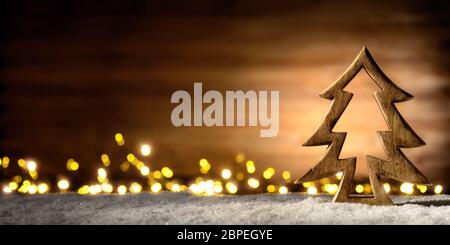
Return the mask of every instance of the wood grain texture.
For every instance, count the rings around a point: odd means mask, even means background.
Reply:
[[[392,201],[384,190],[380,180],[380,175],[401,181],[422,184],[429,184],[428,180],[408,159],[402,152],[400,148],[408,148],[417,147],[425,144],[423,140],[414,132],[395,107],[395,103],[408,101],[412,96],[400,88],[389,79],[377,65],[367,48],[363,47],[352,64],[336,82],[323,92],[320,96],[333,101],[332,105],[324,121],[309,140],[305,141],[304,146],[311,146],[328,145],[327,151],[323,158],[308,172],[295,182],[306,182],[326,177],[342,171],[343,175],[338,191],[333,200],[337,202],[354,202],[375,205],[391,205]],[[369,176],[374,196],[351,195],[352,183],[356,167],[356,158],[339,159],[339,156],[346,137],[346,132],[332,132],[333,128],[352,99],[353,94],[343,90],[363,67],[375,83],[380,87],[381,91],[375,92],[374,96],[390,131],[378,131],[377,133],[388,159],[387,161],[366,154]]]

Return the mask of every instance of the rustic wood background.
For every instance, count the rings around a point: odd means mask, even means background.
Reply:
[[[410,149],[404,152],[432,182],[450,182],[449,145],[450,105],[449,82],[450,32],[449,3],[445,1],[356,1],[189,1],[115,1],[100,3],[89,1],[16,1],[2,2],[0,114],[1,154],[36,157],[43,171],[55,174],[64,170],[65,160],[70,157],[78,159],[85,174],[95,175],[93,166],[98,164],[99,153],[116,151],[113,135],[117,130],[124,133],[128,148],[133,150],[141,142],[150,142],[154,146],[153,167],[168,163],[178,174],[197,174],[198,159],[205,156],[218,166],[231,165],[236,153],[243,152],[262,167],[271,166],[292,171],[298,177],[311,167],[324,153],[323,147],[305,148],[300,146],[314,131],[328,111],[330,102],[317,96],[343,73],[363,45],[367,45],[380,66],[395,83],[416,97],[411,101],[396,106],[411,126],[426,143],[425,147]],[[202,81],[205,89],[280,90],[280,134],[274,138],[259,138],[259,128],[174,128],[170,122],[170,95],[178,89],[192,90],[194,81]],[[341,157],[356,156],[361,163],[365,154],[384,157],[375,131],[388,129],[371,94],[378,88],[362,72],[348,88],[355,96],[334,130],[349,132]],[[365,164],[358,163],[357,176],[367,176]]]

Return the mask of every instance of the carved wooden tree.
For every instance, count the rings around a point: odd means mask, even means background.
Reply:
[[[408,148],[417,147],[425,144],[423,140],[419,138],[399,113],[394,103],[407,101],[413,97],[400,88],[389,79],[377,65],[366,47],[364,46],[354,61],[350,66],[332,86],[325,90],[320,96],[333,101],[332,105],[324,121],[304,146],[311,146],[328,145],[326,153],[316,166],[295,182],[308,182],[329,176],[339,172],[343,172],[339,189],[333,200],[337,202],[353,202],[377,205],[392,205],[392,201],[381,184],[380,177],[384,176],[406,182],[421,184],[428,184],[427,179],[409,160],[402,152],[400,148]],[[372,187],[373,196],[351,195],[352,183],[356,166],[356,158],[338,159],[346,136],[346,132],[332,132],[334,127],[352,98],[353,94],[343,90],[362,68],[363,68],[381,89],[381,91],[375,92],[374,96],[390,131],[377,131],[377,133],[388,159],[387,161],[366,154],[370,182]]]

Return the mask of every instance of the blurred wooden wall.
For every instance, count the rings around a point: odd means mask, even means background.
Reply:
[[[335,1],[213,1],[112,1],[107,4],[89,1],[35,2],[10,1],[3,3],[1,53],[1,154],[35,157],[40,161],[44,172],[58,173],[64,170],[65,160],[70,157],[78,158],[84,172],[93,174],[93,166],[99,163],[99,154],[118,151],[112,135],[119,130],[124,134],[129,152],[136,149],[140,142],[149,142],[154,146],[153,167],[168,163],[180,174],[197,174],[197,160],[204,156],[221,167],[232,164],[235,154],[243,152],[263,167],[272,166],[293,171],[296,177],[311,167],[323,154],[324,148],[300,148],[301,144],[310,136],[326,114],[331,102],[318,97],[347,67],[363,45],[367,45],[386,74],[401,87],[415,96],[414,100],[398,105],[400,112],[421,137],[427,142],[427,146],[406,151],[409,158],[433,181],[444,181],[450,177],[449,148],[449,39],[449,4],[445,2],[413,1],[382,2],[352,1],[347,2]],[[274,138],[259,138],[259,128],[174,128],[170,122],[170,96],[175,90],[184,89],[191,91],[195,81],[203,81],[205,90],[279,90],[281,95],[280,110],[280,134]],[[339,131],[349,131],[349,142],[344,148],[343,155],[363,157],[366,153],[383,155],[374,131],[385,126],[371,94],[374,88],[367,76],[362,73],[348,91],[355,92],[355,98],[339,125]],[[364,173],[364,164],[360,164],[359,172]]]

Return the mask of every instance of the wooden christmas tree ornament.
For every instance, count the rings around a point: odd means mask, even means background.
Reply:
[[[424,141],[413,131],[397,110],[395,103],[408,101],[412,96],[400,88],[389,79],[378,66],[366,47],[364,46],[351,65],[332,86],[325,90],[320,96],[326,99],[333,100],[332,105],[324,121],[312,136],[305,142],[303,146],[311,146],[328,145],[325,155],[317,164],[295,183],[307,182],[333,175],[339,172],[343,173],[339,188],[333,199],[334,202],[347,202],[362,203],[374,205],[393,205],[392,201],[384,189],[380,180],[381,176],[392,178],[400,181],[419,184],[428,184],[426,177],[418,170],[402,152],[400,148],[411,148],[425,145]],[[381,111],[390,131],[377,131],[378,137],[382,144],[388,160],[383,160],[366,154],[370,182],[373,192],[372,196],[351,194],[352,184],[356,166],[356,158],[339,159],[339,157],[347,132],[332,132],[334,127],[349,103],[353,94],[343,90],[362,68],[382,90],[374,93],[375,99]]]

